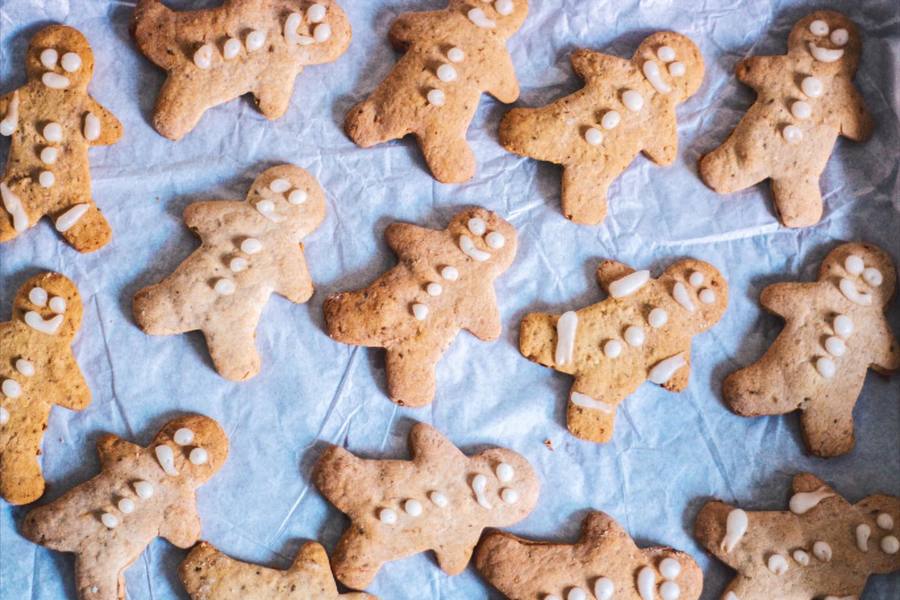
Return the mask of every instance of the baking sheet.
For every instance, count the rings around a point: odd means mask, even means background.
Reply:
[[[0,92],[24,84],[23,58],[29,38],[46,23],[61,22],[80,28],[93,46],[98,64],[90,92],[121,119],[127,132],[120,144],[91,151],[95,198],[115,231],[111,245],[84,257],[62,244],[47,222],[0,249],[0,319],[8,318],[14,292],[31,274],[50,268],[74,278],[85,301],[85,318],[74,350],[95,397],[81,414],[55,408],[43,445],[48,501],[98,472],[94,442],[105,431],[145,445],[168,417],[188,410],[218,418],[230,436],[231,456],[219,474],[198,492],[204,538],[237,558],[286,569],[304,540],[317,539],[332,549],[347,521],[310,486],[310,469],[325,443],[337,443],[370,457],[406,457],[406,436],[414,420],[431,422],[465,450],[500,444],[524,453],[544,480],[539,505],[513,532],[542,539],[573,541],[588,509],[605,510],[642,544],[665,543],[691,552],[706,571],[704,599],[718,598],[731,574],[702,551],[691,537],[693,518],[710,495],[754,509],[786,509],[791,475],[800,470],[814,471],[854,502],[876,490],[900,496],[900,380],[869,375],[855,412],[857,447],[849,456],[826,461],[804,455],[796,415],[751,420],[735,416],[723,406],[718,395],[724,375],[758,358],[780,330],[779,319],[761,313],[756,298],[772,282],[813,278],[822,257],[841,241],[859,239],[879,244],[900,261],[899,12],[892,1],[839,2],[865,33],[864,54],[856,80],[879,126],[867,144],[839,141],[822,180],[826,206],[821,224],[798,232],[778,226],[765,185],[723,198],[706,188],[696,175],[697,159],[724,139],[754,97],[732,77],[734,62],[748,55],[784,53],[788,31],[817,2],[710,0],[533,1],[527,22],[509,44],[523,90],[518,106],[540,106],[580,87],[567,55],[581,46],[629,57],[644,36],[660,28],[680,31],[699,43],[708,67],[703,87],[678,110],[681,146],[675,166],[662,170],[641,157],[612,185],[609,219],[600,227],[578,227],[560,216],[560,169],[506,153],[496,142],[497,123],[508,108],[485,96],[468,135],[480,165],[476,178],[464,185],[441,185],[432,179],[411,139],[360,151],[341,132],[344,114],[386,75],[396,60],[385,33],[401,11],[441,8],[444,0],[340,0],[353,25],[353,45],[337,63],[308,69],[299,77],[290,110],[282,120],[268,123],[245,99],[211,109],[195,131],[177,144],[158,136],[147,122],[164,74],[138,54],[127,31],[135,2],[96,0],[0,0]],[[256,174],[280,162],[292,162],[314,173],[328,194],[328,217],[306,241],[306,253],[317,291],[310,303],[298,306],[273,296],[257,331],[264,370],[248,383],[232,384],[215,374],[200,334],[149,338],[136,329],[130,312],[133,292],[171,272],[198,244],[180,220],[184,206],[199,199],[242,199]],[[725,273],[732,299],[722,323],[694,341],[690,387],[677,396],[647,383],[621,407],[614,440],[605,446],[578,441],[566,432],[564,406],[571,379],[529,362],[516,351],[518,321],[527,311],[576,309],[601,298],[592,274],[599,259],[608,257],[657,272],[682,255],[708,260]],[[519,230],[519,257],[496,285],[504,329],[501,339],[488,345],[463,332],[439,364],[437,400],[425,409],[403,409],[386,400],[383,353],[334,343],[323,333],[322,300],[332,293],[365,285],[394,263],[381,234],[397,219],[442,229],[459,206],[480,204],[506,216]],[[26,510],[0,502],[0,598],[74,598],[73,558],[32,545],[15,531]],[[385,567],[369,590],[385,598],[496,598],[473,569],[449,578],[426,553]],[[126,573],[131,599],[186,598],[175,571],[185,553],[159,540]],[[872,577],[863,598],[897,598],[900,575]],[[217,1],[170,0],[171,7],[214,6]],[[900,313],[895,302],[888,319],[900,333]]]

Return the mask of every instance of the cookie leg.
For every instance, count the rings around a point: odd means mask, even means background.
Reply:
[[[332,557],[332,569],[337,580],[349,587],[355,589],[364,589],[373,581],[382,566],[391,557],[382,557],[385,546],[372,543],[372,537],[358,532],[361,530],[352,525],[340,540]],[[385,544],[389,544],[388,540],[380,540]]]
[[[93,252],[104,246],[109,242],[112,232],[107,220],[92,201],[84,202],[75,201],[67,208],[53,215],[58,228],[62,225],[66,230],[61,232],[62,237],[79,252],[86,253]],[[81,204],[87,204],[88,208],[86,212],[72,224],[66,223],[67,217],[66,212]]]
[[[29,209],[22,199],[28,197],[26,193],[25,184],[30,184],[30,180],[25,179],[3,181],[0,185],[0,243],[12,240],[35,224],[41,215],[30,216]]]
[[[142,331],[150,335],[172,335],[194,330],[200,328],[200,321],[184,303],[176,304],[175,299],[181,297],[177,286],[173,287],[164,280],[162,283],[144,288],[137,292],[133,301],[133,312],[136,322]]]
[[[9,444],[0,454],[0,496],[13,505],[22,505],[35,501],[43,495],[45,488],[45,484],[38,458],[40,451],[39,444],[24,444],[20,442]]]
[[[265,117],[271,120],[277,119],[284,115],[288,109],[293,95],[296,72],[292,72],[287,76],[274,77],[274,74],[259,84],[254,93],[259,110]]]
[[[261,360],[256,348],[255,337],[255,327],[248,324],[237,324],[232,321],[222,318],[222,326],[210,328],[204,326],[203,331],[212,360],[218,373],[227,379],[234,381],[243,381],[251,378],[259,373]]]
[[[595,225],[600,223],[605,219],[607,212],[607,190],[611,179],[604,177],[598,165],[569,165],[564,167],[562,179],[561,204],[564,215],[574,222],[587,225]]]
[[[775,207],[783,224],[789,227],[804,227],[814,225],[820,221],[823,210],[823,204],[817,175],[809,174],[804,174],[796,177],[786,178],[772,178],[772,189]]]
[[[359,103],[352,108],[345,119],[344,128],[347,135],[359,146],[365,148],[387,141],[401,138],[410,133],[408,123],[412,120],[401,113],[390,111],[381,112],[375,102],[370,99]]]
[[[441,124],[434,123],[423,132],[416,134],[426,161],[434,177],[442,183],[459,183],[467,181],[475,174],[476,168],[475,157],[465,138],[465,131],[459,134],[452,132],[441,131]]]
[[[803,411],[801,420],[804,438],[810,452],[814,455],[827,458],[844,454],[852,450],[854,443],[854,425],[852,415],[853,402],[847,402],[831,396],[830,398],[813,398]]]
[[[770,364],[763,367],[759,361],[726,377],[723,386],[723,398],[733,412],[743,416],[779,415],[797,410],[803,406],[804,398],[801,390],[792,391],[786,382],[785,374],[775,365]]]
[[[115,565],[111,565],[97,557],[84,557],[79,555],[76,560],[76,585],[79,598],[95,600],[123,600],[126,596],[125,582]]]
[[[197,99],[204,97],[201,90],[193,90],[191,84],[183,82],[176,76],[170,75],[167,79],[162,88],[154,110],[153,121],[154,128],[162,135],[169,139],[177,141],[192,130],[198,123],[206,111],[206,106]]]
[[[436,388],[435,366],[440,356],[440,350],[431,352],[421,349],[429,344],[421,341],[418,345],[406,344],[388,350],[386,362],[388,393],[391,400],[403,406],[420,407],[431,403],[434,397]]]
[[[703,157],[700,162],[699,171],[702,179],[709,187],[721,194],[729,194],[752,186],[766,179],[769,175],[768,168],[764,161],[756,154],[763,154],[752,148],[741,148],[733,135],[718,148]]]
[[[567,408],[567,426],[570,432],[578,438],[598,443],[606,443],[612,439],[617,408],[616,404],[606,401],[603,391],[597,386],[590,386],[583,380],[577,379],[570,392]]]

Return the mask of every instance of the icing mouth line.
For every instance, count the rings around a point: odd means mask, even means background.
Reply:
[[[812,55],[817,61],[829,63],[837,61],[843,57],[844,51],[843,49],[833,49],[821,47],[813,42],[809,42],[809,48]]]

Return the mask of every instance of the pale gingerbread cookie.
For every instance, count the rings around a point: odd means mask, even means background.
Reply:
[[[27,514],[21,524],[21,532],[29,540],[54,550],[75,553],[75,583],[79,600],[125,600],[124,572],[156,537],[163,537],[178,548],[189,548],[197,542],[201,531],[201,524],[196,505],[196,490],[219,470],[227,457],[228,439],[216,421],[202,415],[189,415],[167,422],[146,449],[110,434],[101,437],[97,445],[102,473],[75,487],[58,499]]]
[[[184,211],[185,224],[202,239],[202,245],[161,283],[142,289],[135,295],[133,310],[138,326],[149,335],[170,335],[195,330],[203,331],[216,370],[227,379],[241,381],[255,376],[260,371],[260,359],[255,346],[256,329],[264,307],[273,292],[295,303],[305,303],[313,294],[313,285],[304,257],[302,239],[318,227],[326,215],[324,192],[314,178],[305,171],[292,165],[282,165],[266,170],[254,181],[246,201],[210,201],[191,204]]]
[[[384,563],[430,550],[434,551],[440,568],[449,575],[457,575],[465,569],[484,528],[509,526],[526,517],[536,505],[540,484],[534,471],[525,458],[511,450],[496,448],[468,457],[431,426],[418,422],[409,433],[412,460],[368,460],[359,458],[338,446],[328,448],[315,466],[314,483],[325,497],[352,520],[333,554],[333,570],[338,580],[351,588],[361,589],[370,584]]]
[[[646,37],[630,60],[587,50],[578,50],[571,55],[572,68],[586,83],[582,89],[547,106],[535,109],[516,108],[504,117],[500,127],[500,142],[506,149],[517,154],[563,165],[561,201],[565,216],[580,224],[598,224],[604,220],[607,212],[607,189],[641,151],[656,164],[669,165],[677,158],[678,140],[675,107],[697,91],[704,76],[704,63],[699,49],[688,37],[672,32],[660,32]]]
[[[36,500],[43,494],[45,487],[40,465],[41,445],[52,407],[58,405],[71,410],[82,410],[91,402],[91,394],[72,352],[71,344],[80,327],[83,311],[80,296],[73,282],[58,273],[43,273],[29,279],[19,290],[14,300],[12,321],[0,323],[0,496],[12,504],[24,504]]]
[[[843,136],[855,141],[866,141],[873,131],[873,123],[860,94],[852,82],[861,54],[862,38],[855,24],[842,14],[830,11],[816,11],[799,21],[790,32],[787,55],[752,57],[738,63],[736,73],[739,80],[754,89],[758,98],[723,145],[700,160],[700,174],[705,183],[719,193],[728,194],[750,187],[766,179],[771,179],[775,210],[783,224],[789,227],[805,227],[819,222],[823,209],[819,180],[838,137]]]
[[[403,13],[393,24],[388,34],[393,46],[404,54],[387,77],[366,100],[355,106],[347,115],[344,127],[349,137],[358,145],[365,148],[413,133],[436,180],[445,183],[458,183],[470,179],[476,171],[475,157],[466,140],[466,133],[478,106],[481,94],[487,92],[502,103],[512,103],[519,97],[519,86],[506,41],[522,26],[528,11],[528,0],[449,0],[448,8],[431,12]]]
[[[884,495],[870,496],[852,505],[815,476],[807,473],[794,476],[790,511],[746,511],[718,501],[708,502],[700,512],[695,523],[695,537],[712,554],[737,572],[737,576],[720,596],[721,600],[859,600],[869,575],[900,571],[900,498]]]
[[[848,243],[837,247],[823,260],[817,281],[809,283],[781,283],[768,286],[760,296],[762,307],[786,319],[785,328],[759,361],[728,376],[723,385],[724,400],[736,413],[746,416],[783,414],[797,410],[802,412],[802,430],[809,451],[818,456],[831,457],[849,452],[854,445],[853,410],[869,369],[887,375],[900,369],[900,346],[884,315],[894,295],[897,275],[892,259],[879,247],[863,243]]]
[[[93,146],[114,144],[121,138],[123,129],[119,121],[88,94],[87,88],[93,76],[94,58],[91,47],[83,35],[72,27],[53,25],[40,30],[31,40],[26,57],[27,82],[23,87],[0,97],[0,134],[12,137],[5,173],[0,180],[0,243],[11,241],[47,215],[53,220],[56,229],[67,242],[80,252],[92,252],[105,245],[111,237],[110,226],[95,204],[92,196],[88,149]]]
[[[635,271],[622,263],[604,260],[597,269],[598,283],[611,297],[578,311],[568,311],[561,315],[535,313],[527,314],[520,324],[520,352],[530,360],[576,377],[569,396],[567,414],[568,428],[576,437],[597,442],[608,442],[612,437],[617,406],[647,380],[672,391],[682,391],[689,383],[691,344],[694,336],[707,330],[720,320],[728,305],[728,285],[716,268],[702,260],[684,259],[672,265],[658,279],[652,279],[648,270]]]
[[[346,15],[334,0],[225,0],[220,8],[179,12],[169,9],[159,0],[139,0],[135,12],[132,33],[141,52],[157,65],[167,71],[167,77],[156,103],[152,124],[161,135],[173,140],[179,140],[196,126],[207,109],[249,93],[253,95],[262,114],[269,119],[277,119],[287,111],[293,92],[295,80],[305,66],[333,62],[345,52],[351,40],[351,28]]]
[[[210,544],[202,542],[193,549],[180,567],[179,572],[182,581],[192,600],[378,600],[375,596],[363,593],[339,594],[332,575],[327,554],[323,546],[314,542],[304,543],[291,567],[285,571],[267,568],[233,559],[223,554]]]
[[[493,286],[494,280],[510,266],[516,254],[517,238],[515,229],[498,215],[481,208],[473,208],[458,213],[445,230],[432,230],[405,223],[394,223],[385,230],[386,241],[399,258],[399,264],[361,291],[339,293],[327,299],[324,308],[327,331],[332,338],[343,343],[386,348],[387,352],[386,368],[389,397],[398,404],[417,407],[429,404],[435,395],[435,368],[442,355],[461,329],[465,329],[480,339],[487,341],[497,339],[501,331],[500,315]]]
[[[603,512],[591,512],[583,522],[581,539],[574,544],[531,541],[507,533],[495,532],[486,536],[479,545],[475,560],[477,568],[487,581],[511,600],[658,600],[695,600],[699,598],[703,583],[702,571],[688,554],[666,547],[639,548],[617,522]]]

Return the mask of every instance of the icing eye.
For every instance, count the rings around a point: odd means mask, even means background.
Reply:
[[[849,32],[845,29],[841,28],[833,31],[830,36],[831,42],[838,46],[842,46],[846,45],[849,39]]]
[[[883,280],[882,273],[877,269],[872,267],[868,267],[863,272],[863,278],[866,283],[873,287],[878,287],[882,284]]]
[[[270,182],[269,187],[270,190],[275,193],[283,193],[290,189],[291,185],[289,181],[285,179],[281,178],[277,178]]]
[[[830,30],[828,25],[825,21],[817,19],[811,22],[809,26],[809,31],[817,36],[823,36],[828,35]]]
[[[28,296],[30,302],[35,305],[41,307],[45,306],[48,300],[48,294],[43,288],[39,287],[35,287],[30,290]]]
[[[327,10],[325,6],[319,3],[311,5],[307,11],[307,16],[308,20],[312,23],[318,23],[322,22],[326,18]]]
[[[195,465],[203,465],[207,463],[209,458],[208,453],[205,449],[198,447],[191,450],[189,457],[190,462]]]
[[[500,15],[504,16],[508,16],[514,11],[514,7],[513,0],[496,0],[494,5],[495,9]]]
[[[486,230],[486,224],[484,220],[476,217],[468,220],[467,227],[471,233],[477,236],[485,235]]]
[[[55,296],[49,300],[49,308],[56,314],[64,314],[66,310],[67,305],[65,299]]]
[[[77,53],[69,52],[62,56],[61,63],[62,68],[69,73],[73,73],[79,70],[82,65],[82,59]]]
[[[845,259],[844,266],[846,271],[852,275],[859,275],[863,272],[865,267],[864,262],[859,256],[855,255],[850,255]]]
[[[245,43],[248,52],[254,52],[260,49],[265,45],[266,39],[266,32],[258,30],[254,30],[249,33],[246,38]]]
[[[683,77],[686,73],[686,67],[684,63],[680,62],[671,62],[668,67],[669,73],[674,77]]]
[[[194,433],[191,429],[182,427],[177,430],[176,431],[173,436],[173,441],[180,446],[184,446],[188,445],[193,441],[194,437]]]
[[[55,49],[51,48],[47,48],[41,52],[39,58],[41,63],[44,67],[48,69],[52,69],[56,67],[58,59],[58,53]]]
[[[669,46],[661,46],[657,51],[658,58],[664,62],[670,62],[674,61],[676,57],[676,53],[674,49]]]
[[[519,498],[519,493],[515,489],[509,488],[504,488],[501,492],[501,499],[504,503],[512,505],[518,502]]]
[[[293,205],[297,205],[302,204],[306,202],[308,198],[308,194],[305,190],[297,189],[289,194],[288,198],[288,202]]]
[[[500,249],[504,247],[506,241],[504,236],[500,232],[492,231],[485,236],[485,241],[488,246],[493,249]]]

